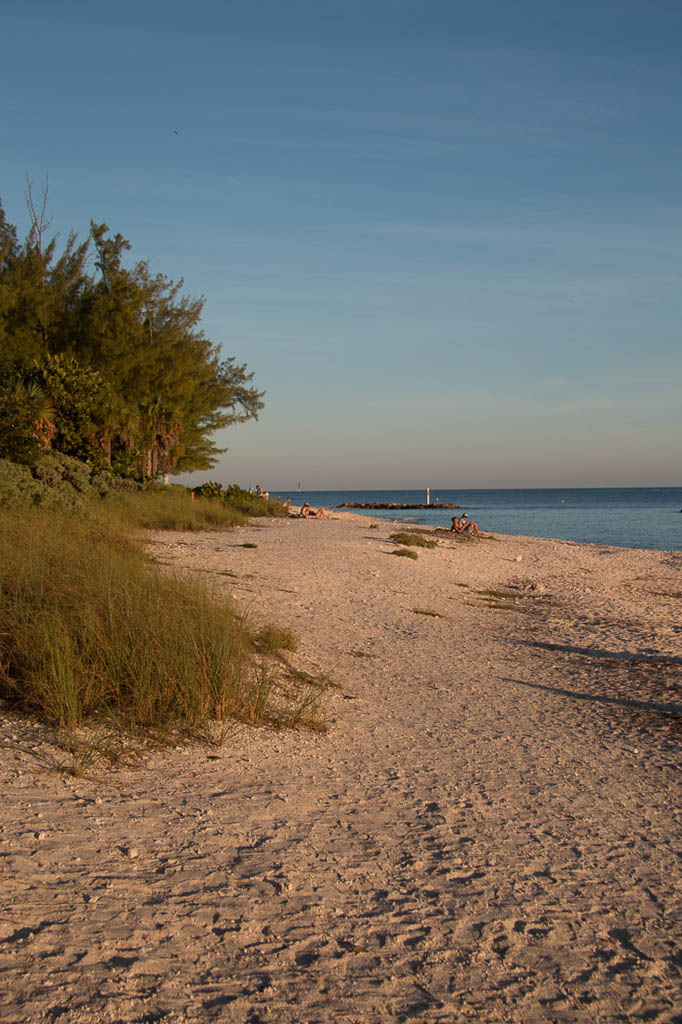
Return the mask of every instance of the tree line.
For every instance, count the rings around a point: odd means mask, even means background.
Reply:
[[[120,234],[111,235],[107,224],[91,221],[89,236],[81,242],[73,231],[60,249],[56,237],[48,238],[47,189],[36,203],[29,185],[27,200],[30,227],[23,242],[0,206],[0,457],[29,464],[48,449],[81,459],[95,468],[106,468],[117,475],[151,479],[165,473],[211,468],[222,451],[212,438],[216,430],[257,417],[264,397],[252,384],[253,375],[233,358],[220,358],[219,347],[206,338],[199,325],[205,300],[182,295],[183,281],[174,282],[160,274],[153,274],[146,260],[126,266],[124,259],[132,245]]]

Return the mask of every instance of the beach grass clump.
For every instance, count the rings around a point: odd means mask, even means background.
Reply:
[[[240,546],[247,549],[255,549],[258,547],[257,543],[251,542],[245,542],[240,545]]]
[[[233,487],[223,497],[214,497],[179,486],[155,486],[129,493],[116,492],[103,504],[109,517],[119,517],[124,524],[151,530],[203,531],[210,530],[228,530],[240,525],[246,525],[251,517],[280,517],[286,514],[284,506],[279,502],[265,499]],[[245,544],[244,547],[257,545]]]
[[[27,508],[21,511],[4,510],[0,516],[0,696],[60,730],[74,730],[88,723],[135,734],[139,730],[198,730],[204,722],[235,720],[260,724],[288,724],[306,718],[299,694],[283,701],[277,691],[277,673],[255,652],[248,625],[232,606],[214,597],[206,588],[163,572],[147,557],[142,546],[110,520],[61,511]]]
[[[124,529],[131,527],[139,529],[188,531],[223,530],[248,523],[247,514],[223,501],[215,501],[208,498],[194,497],[186,488],[172,486],[155,488],[129,493],[116,493],[95,511],[99,519],[107,518],[113,528]]]
[[[418,558],[417,552],[405,547],[402,547],[390,553],[393,555],[399,557],[409,558],[415,560]]]
[[[260,497],[238,488],[238,493],[234,493],[226,498],[225,502],[227,506],[244,515],[257,518],[265,517],[270,518],[279,518],[287,516],[287,508],[280,500]]]
[[[271,625],[262,628],[254,637],[254,642],[258,650],[267,653],[272,653],[284,650],[292,652],[296,652],[298,648],[298,639],[292,631],[278,626]]]
[[[404,531],[391,534],[389,539],[393,540],[396,543],[405,546],[413,546],[431,549],[437,547],[437,540],[429,539],[418,533],[406,532]]]
[[[424,616],[439,618],[445,617],[441,613],[431,609],[413,608],[412,611],[416,614]]]

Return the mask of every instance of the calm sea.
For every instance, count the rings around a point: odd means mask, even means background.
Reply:
[[[664,550],[682,550],[682,487],[669,488],[620,488],[485,490],[440,490],[431,487],[430,500],[457,504],[484,530],[500,533],[565,539],[572,541]],[[295,505],[307,500],[314,506],[334,507],[346,501],[414,504],[426,501],[425,490],[388,491],[281,491],[282,498],[290,497]],[[434,509],[409,511],[367,511],[367,515],[414,523],[449,527],[455,511]]]

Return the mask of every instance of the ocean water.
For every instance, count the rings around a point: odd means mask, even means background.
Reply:
[[[431,487],[430,500],[457,504],[477,523],[482,531],[552,538],[609,545],[665,550],[682,550],[682,487],[669,488],[626,488],[441,490]],[[346,501],[413,504],[426,502],[425,490],[361,491],[303,491],[281,491],[282,498],[290,497],[294,505],[307,500],[314,506],[334,507]],[[418,524],[449,527],[455,510],[367,511],[367,515]]]

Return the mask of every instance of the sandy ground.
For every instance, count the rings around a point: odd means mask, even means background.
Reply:
[[[682,1021],[680,754],[682,735],[682,554],[630,550],[517,537],[458,544],[446,537],[415,560],[392,557],[391,526],[348,514],[325,521],[275,521],[226,534],[156,534],[152,540],[157,558],[213,583],[257,619],[291,627],[301,640],[296,666],[325,674],[339,687],[328,694],[326,735],[243,730],[218,752],[196,746],[155,754],[139,770],[118,769],[100,783],[66,777],[37,760],[55,756],[39,730],[2,712],[0,1015],[1,1021],[118,1022],[384,1022]]]

